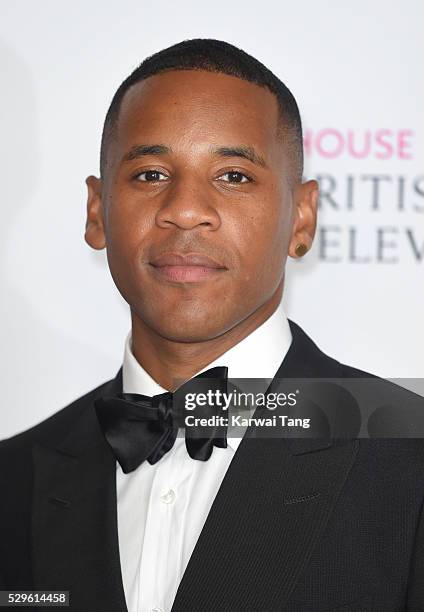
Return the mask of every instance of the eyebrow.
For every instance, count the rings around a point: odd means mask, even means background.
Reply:
[[[165,145],[157,144],[148,145],[144,144],[140,144],[132,147],[123,157],[123,161],[130,161],[144,156],[151,155],[159,155],[170,154],[173,150]]]
[[[246,159],[259,166],[266,168],[267,164],[262,156],[256,152],[252,146],[240,145],[242,146],[222,146],[216,148],[212,147],[208,150],[211,154],[220,157],[238,157]],[[132,147],[123,157],[123,161],[129,161],[150,155],[163,155],[170,154],[173,152],[171,148],[165,145],[159,144],[140,144]]]
[[[211,148],[210,151],[213,154],[222,157],[240,157],[248,160],[255,164],[265,168],[268,167],[263,157],[257,153],[253,147],[244,145],[235,147],[229,146],[224,146],[216,148]]]

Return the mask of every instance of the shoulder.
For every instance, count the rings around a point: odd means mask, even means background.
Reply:
[[[341,363],[340,362],[341,373],[345,386],[350,386],[352,390],[356,389],[361,392],[363,398],[373,403],[377,407],[387,407],[391,406],[405,409],[409,408],[413,409],[424,410],[424,397],[407,388],[402,385],[408,380],[398,379],[385,379],[360,369]]]
[[[298,325],[290,321],[293,338],[293,356],[290,366],[290,374],[300,371],[304,372],[305,385],[309,392],[309,398],[325,415],[333,437],[349,437],[359,438],[370,451],[378,453],[384,448],[391,449],[404,448],[407,456],[410,451],[421,454],[424,443],[424,397],[406,388],[413,381],[403,380],[387,380],[366,371],[341,362],[324,353]],[[372,444],[366,444],[367,439]],[[307,382],[310,377],[312,382]]]
[[[289,319],[290,326],[294,341],[294,350],[297,355],[297,365],[302,361],[302,367],[305,371],[305,377],[319,378],[343,382],[343,386],[358,389],[362,387],[365,396],[369,400],[381,400],[408,405],[419,405],[424,408],[424,397],[407,389],[402,386],[402,380],[397,380],[393,382],[366,371],[341,362],[322,351],[300,326]]]
[[[54,441],[60,441],[67,433],[74,422],[87,407],[90,406],[96,397],[100,396],[104,391],[115,379],[112,379],[99,385],[70,403],[47,418],[33,426],[6,439],[0,440],[0,465],[7,465],[7,461],[16,455],[25,454],[26,451],[30,452],[34,443],[48,444]]]
[[[386,487],[396,496],[401,491],[411,490],[421,504],[424,494],[424,397],[405,388],[395,382],[379,377],[372,373],[338,362],[340,367],[341,387],[353,397],[360,416],[356,433],[358,440],[358,471],[370,485]],[[341,406],[353,404],[342,401]]]
[[[377,453],[383,456],[387,453],[400,467],[411,469],[415,461],[417,469],[423,473],[424,463],[424,397],[402,386],[408,380],[388,380],[377,376],[371,373],[340,362],[341,379],[340,384],[343,400],[340,404],[352,408],[352,415],[355,411],[357,416],[357,430],[356,434],[360,439],[362,450],[368,453]]]
[[[9,499],[10,503],[0,507],[0,514],[3,523],[13,521],[13,515],[20,506],[25,509],[32,494],[33,478],[33,449],[38,444],[49,447],[59,445],[73,427],[83,413],[91,407],[93,401],[114,383],[116,378],[99,385],[42,421],[26,430],[6,439],[0,441],[0,489],[5,498]],[[3,517],[3,513],[7,513],[7,520]]]

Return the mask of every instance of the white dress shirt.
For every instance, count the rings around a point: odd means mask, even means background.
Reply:
[[[242,438],[229,437],[227,449],[215,447],[208,461],[192,460],[187,452],[184,437],[177,437],[173,447],[156,464],[151,465],[146,461],[132,472],[125,475],[117,462],[117,502],[119,547],[124,591],[129,612],[169,612],[184,572],[218,490]],[[263,324],[217,359],[198,372],[217,366],[228,365],[228,378],[273,379],[290,346],[292,337],[281,302],[277,309]],[[165,392],[135,359],[131,349],[131,331],[125,341],[123,368],[123,393],[138,393],[150,396]]]

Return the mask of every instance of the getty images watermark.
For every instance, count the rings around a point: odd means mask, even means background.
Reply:
[[[306,429],[310,428],[310,418],[302,418],[290,417],[286,414],[270,414],[258,416],[246,415],[251,411],[252,407],[261,408],[271,411],[284,407],[295,407],[299,390],[287,393],[282,392],[276,393],[248,392],[238,391],[225,392],[217,390],[209,390],[205,393],[185,393],[184,407],[186,411],[193,411],[200,407],[216,408],[222,414],[214,414],[208,417],[204,416],[186,415],[184,421],[185,427],[253,427],[301,427]],[[235,409],[241,409],[243,412],[234,412]]]
[[[248,429],[257,437],[376,438],[424,438],[424,379],[396,379],[384,380],[373,377],[355,377],[353,378],[307,378],[263,379],[228,379],[228,384],[219,383],[211,386],[208,379],[195,381],[195,387],[188,388],[184,385],[175,392],[178,416],[176,420],[178,427],[192,429],[192,435],[202,437],[207,430],[226,427],[230,437],[243,437]],[[185,435],[182,429],[178,435]]]

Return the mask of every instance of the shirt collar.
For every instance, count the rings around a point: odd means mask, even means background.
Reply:
[[[267,320],[242,340],[212,362],[194,374],[194,375],[216,366],[228,366],[228,378],[256,378],[272,380],[289,349],[292,339],[290,327],[281,302],[279,306]],[[151,396],[166,392],[148,373],[138,362],[134,356],[131,348],[132,340],[131,331],[126,336],[122,372],[124,393],[136,393]],[[229,445],[235,450],[240,442],[241,438],[228,438]]]

